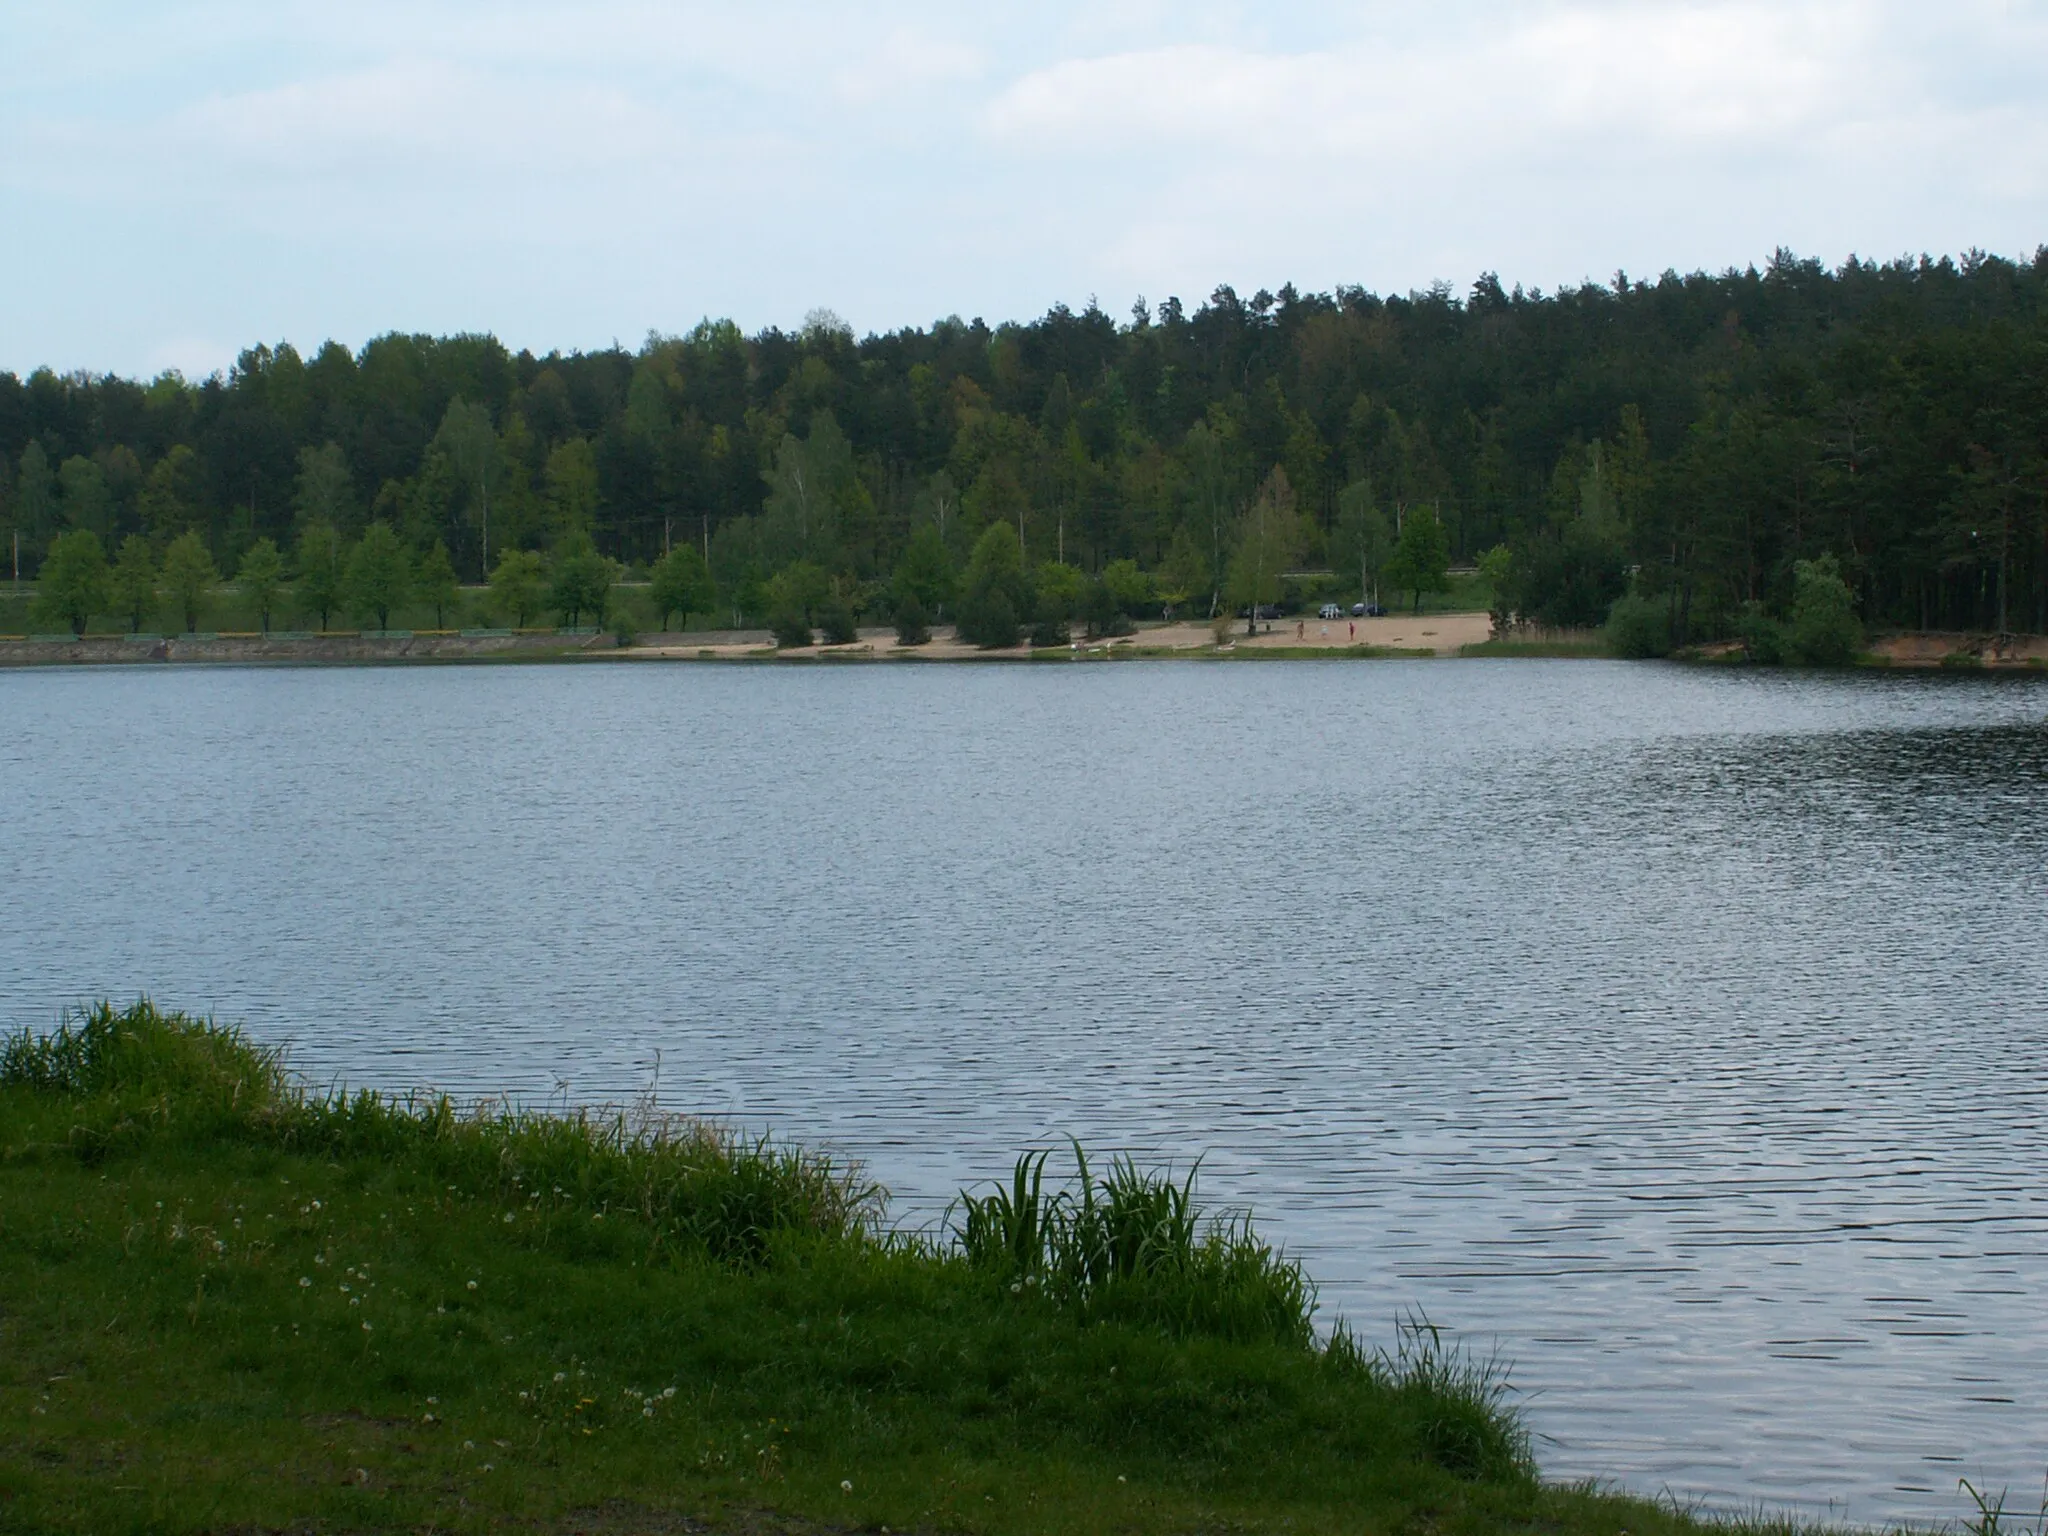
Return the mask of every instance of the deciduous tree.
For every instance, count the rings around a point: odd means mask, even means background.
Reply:
[[[275,542],[266,536],[255,541],[243,555],[238,565],[236,580],[250,604],[258,614],[261,630],[269,634],[272,618],[284,588],[284,560]]]
[[[131,534],[123,540],[111,576],[111,596],[113,609],[128,623],[131,633],[139,632],[143,623],[157,610],[159,601],[156,567],[149,541],[140,534]]]
[[[316,618],[319,630],[326,631],[332,614],[342,607],[346,574],[346,553],[336,526],[322,517],[305,522],[300,532],[295,553],[298,604],[308,614]]]
[[[220,579],[213,557],[196,531],[189,530],[173,540],[166,550],[162,571],[162,582],[166,599],[181,619],[186,633],[195,631],[204,606]]]
[[[436,630],[446,628],[447,617],[460,605],[459,585],[450,553],[444,541],[436,540],[421,557],[415,575],[415,597],[434,610]]]
[[[97,536],[88,529],[74,529],[55,537],[39,573],[35,610],[41,622],[62,624],[81,636],[92,614],[105,610],[109,595],[108,571],[104,550]]]
[[[407,548],[390,525],[380,520],[371,523],[349,554],[346,569],[346,589],[350,604],[359,614],[375,618],[378,630],[388,629],[390,613],[406,601],[412,585],[411,561]]]
[[[550,601],[564,627],[575,628],[585,616],[602,627],[614,577],[612,566],[594,547],[587,537],[572,536],[555,552],[550,587]]]
[[[672,615],[679,616],[686,624],[691,613],[711,613],[717,598],[708,565],[698,550],[688,545],[678,545],[656,562],[650,574],[649,596],[664,632]]]
[[[536,551],[513,549],[504,551],[490,576],[489,587],[491,600],[500,617],[511,619],[513,627],[522,628],[539,612],[547,595],[542,559]]]

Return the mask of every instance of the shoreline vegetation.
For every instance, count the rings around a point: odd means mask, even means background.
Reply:
[[[78,1011],[54,1033],[15,1035],[0,1054],[0,1529],[46,1532],[306,1530],[741,1531],[1506,1531],[1658,1536],[1707,1528],[1670,1505],[1540,1481],[1499,1371],[1464,1358],[1421,1321],[1376,1350],[1339,1324],[1316,1330],[1314,1284],[1244,1216],[1203,1212],[1193,1181],[1070,1152],[1027,1154],[998,1182],[966,1190],[936,1229],[892,1228],[883,1191],[831,1158],[652,1112],[550,1116],[434,1098],[310,1092],[239,1033],[140,1004]],[[1758,1518],[1713,1529],[1788,1533],[1800,1527]]]
[[[2048,637],[2048,504],[2040,471],[2048,435],[2048,246],[2019,261],[1985,253],[1827,267],[1780,250],[1764,266],[1527,292],[1482,274],[1465,294],[1215,290],[1204,302],[1138,303],[1127,320],[1062,305],[1027,323],[959,319],[860,337],[829,311],[749,335],[727,320],[596,352],[514,352],[490,335],[380,335],[360,347],[255,345],[210,379],[0,373],[0,634],[471,629],[594,625],[625,635],[696,622],[771,632],[784,650],[847,646],[878,624],[915,649],[942,623],[985,652],[1116,642],[1158,617],[1323,610],[1488,611],[1504,655],[1540,643],[1524,632],[1601,630],[1624,658],[1739,649],[1756,661],[1845,666],[1866,650],[1864,633],[1993,636],[1940,653],[1960,667]]]
[[[627,634],[590,629],[359,631],[173,634],[0,635],[0,667],[139,664],[342,665],[499,663],[543,661],[822,663],[1038,662],[1124,660],[1656,659],[1716,666],[1773,665],[1790,658],[1761,659],[1738,641],[1696,646],[1652,658],[1633,657],[1607,630],[1493,629],[1484,613],[1447,613],[1401,619],[1315,620],[1276,619],[1248,637],[1235,624],[1221,640],[1210,625],[1152,624],[1112,638],[1070,638],[1064,645],[985,648],[962,642],[950,627],[933,627],[921,644],[906,647],[892,628],[857,628],[844,644],[783,645],[768,631],[715,631]],[[1869,636],[1834,665],[1855,668],[2001,673],[2048,671],[2048,638],[1959,632],[1906,632]]]

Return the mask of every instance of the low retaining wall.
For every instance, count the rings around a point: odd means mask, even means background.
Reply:
[[[111,664],[151,662],[326,663],[456,660],[496,657],[561,655],[613,646],[609,635],[545,631],[464,632],[365,634],[356,633],[237,635],[34,637],[0,637],[0,665]]]

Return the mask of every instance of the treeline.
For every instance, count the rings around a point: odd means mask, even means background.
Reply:
[[[1866,625],[2048,630],[2048,247],[2027,263],[1983,255],[1824,267],[1781,253],[1764,268],[1528,293],[1483,276],[1468,292],[1214,295],[1191,311],[1175,298],[1118,322],[1095,306],[999,327],[956,319],[861,339],[822,311],[795,334],[710,322],[630,351],[515,356],[491,337],[383,336],[361,349],[258,347],[209,380],[0,374],[0,533],[32,578],[66,535],[88,534],[109,570],[130,561],[238,573],[251,555],[294,594],[355,563],[396,562],[433,589],[488,580],[512,557],[530,582],[552,584],[576,560],[647,575],[664,558],[687,611],[727,621],[944,610],[976,599],[1023,628],[1085,613],[1106,624],[1157,605],[1207,613],[1304,594],[1408,597],[1440,583],[1445,564],[1483,563],[1503,622],[1597,625],[1627,596],[1677,644],[1791,614],[1801,565],[1832,557]]]

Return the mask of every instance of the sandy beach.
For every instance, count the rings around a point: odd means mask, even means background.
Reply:
[[[1073,649],[1079,652],[1227,654],[1243,651],[1345,650],[1360,647],[1455,655],[1461,647],[1488,639],[1490,618],[1483,612],[1334,620],[1278,620],[1260,624],[1258,634],[1248,637],[1237,624],[1219,649],[1209,623],[1153,624],[1128,636],[1092,641],[1076,636]],[[937,660],[1025,657],[1034,654],[1029,646],[987,652],[959,641],[950,626],[938,626],[928,644],[910,649],[898,646],[893,628],[862,627],[857,641],[850,645],[778,649],[765,631],[720,632],[700,634],[643,635],[627,654],[648,659],[743,659],[774,655],[789,658],[911,658]]]

